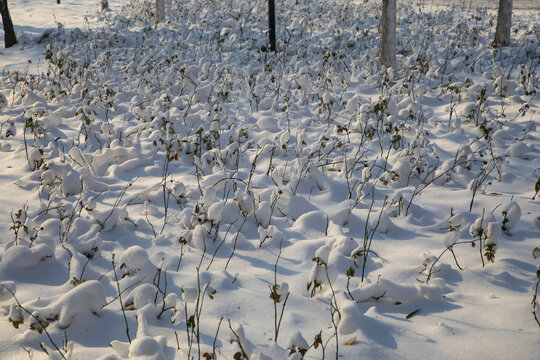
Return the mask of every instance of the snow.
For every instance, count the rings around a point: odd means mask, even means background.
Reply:
[[[62,184],[61,189],[64,196],[78,195],[82,191],[82,186],[80,176],[77,172],[71,170],[66,176],[62,178]]]
[[[278,54],[262,51],[267,45],[267,9],[265,1],[165,1],[165,18],[154,24],[154,0],[110,0],[108,11],[100,12],[100,0],[20,1],[9,3],[20,43],[9,49],[0,48],[0,290],[0,352],[2,359],[40,358],[99,359],[284,359],[357,358],[416,359],[429,356],[442,359],[537,358],[539,325],[533,316],[539,265],[540,197],[535,194],[540,162],[539,3],[515,0],[510,47],[493,49],[497,1],[397,1],[397,67],[381,71],[378,60],[380,1],[285,0],[277,3]]]
[[[509,146],[505,152],[505,155],[509,157],[519,158],[526,154],[532,150],[525,144],[521,142],[519,142],[513,144]]]
[[[89,280],[73,288],[53,301],[48,305],[41,307],[37,307],[33,308],[35,312],[39,314],[46,319],[58,319],[58,327],[63,330],[70,325],[74,317],[81,313],[87,312],[91,312],[99,315],[103,307],[106,303],[105,292],[104,286],[99,282],[95,280]]]
[[[289,346],[287,347],[292,348],[307,349],[309,346],[307,342],[303,337],[299,330],[297,332],[292,335],[289,341]]]
[[[11,299],[13,293],[16,293],[16,285],[17,284],[12,281],[4,281],[0,283],[0,301],[5,301]]]
[[[174,357],[172,349],[167,346],[167,339],[163,336],[152,337],[146,334],[146,325],[147,327],[145,316],[143,313],[139,312],[137,319],[137,335],[135,339],[129,343],[114,341],[111,343],[111,347],[115,350],[118,356],[123,359],[156,360],[166,360]]]
[[[45,261],[48,261],[54,257],[54,253],[51,248],[44,244],[39,244],[31,248],[23,245],[16,245],[11,247],[4,252],[0,261],[0,267],[6,272],[14,268],[17,269],[29,269],[34,267]]]
[[[122,254],[119,259],[122,268],[125,268],[125,272],[129,275],[135,273],[139,271],[149,262],[149,258],[147,253],[141,246],[135,245],[126,249]]]

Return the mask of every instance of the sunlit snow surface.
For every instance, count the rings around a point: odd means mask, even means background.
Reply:
[[[377,61],[379,2],[289,0],[277,2],[279,54],[265,53],[267,15],[265,1],[167,1],[166,23],[154,26],[152,1],[109,1],[110,11],[99,13],[98,1],[25,1],[9,1],[19,43],[11,49],[0,48],[0,353],[1,359],[50,358],[87,359],[281,359],[320,358],[363,359],[538,359],[540,329],[532,314],[535,289],[540,231],[540,194],[535,196],[535,184],[540,178],[540,80],[540,15],[538,2],[515,0],[511,47],[497,51],[491,47],[496,21],[496,1],[398,1],[398,69],[380,72]]]

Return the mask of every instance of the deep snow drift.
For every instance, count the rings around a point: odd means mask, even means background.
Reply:
[[[111,10],[98,14],[96,2],[64,2],[53,9],[58,25],[45,17],[29,21],[18,46],[1,50],[0,121],[1,240],[0,255],[0,351],[3,359],[40,358],[101,359],[359,359],[414,359],[427,357],[450,359],[505,358],[536,359],[540,350],[539,325],[532,312],[537,303],[540,221],[540,93],[540,11],[515,11],[511,47],[496,50],[490,45],[495,29],[495,9],[467,6],[449,7],[398,3],[398,69],[379,69],[377,57],[379,2],[303,0],[278,2],[279,53],[266,53],[266,1],[167,1],[165,22],[154,26],[152,1],[110,1]],[[54,6],[44,1],[12,3],[12,14],[49,12]]]

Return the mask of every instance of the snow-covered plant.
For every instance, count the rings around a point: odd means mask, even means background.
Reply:
[[[161,298],[161,305],[157,316],[158,320],[166,311],[172,310],[171,320],[175,317],[177,311],[178,311],[177,307],[180,301],[179,297],[176,293],[168,291],[167,275],[166,268],[164,271],[161,267],[157,267],[156,274],[153,279],[153,284],[156,288],[157,292],[154,298],[154,303],[158,306],[158,296],[162,297]],[[162,283],[161,276],[163,273],[163,281]]]
[[[197,344],[197,350],[200,358],[201,354],[201,318],[203,310],[205,297],[207,296],[212,301],[217,292],[208,281],[205,285],[201,284],[201,275],[198,267],[196,268],[197,276],[197,282],[196,287],[183,287],[181,289],[184,302],[184,309],[186,333],[188,344],[188,357],[190,357],[195,341]],[[192,308],[192,313],[189,312],[188,303]]]
[[[277,279],[277,271],[279,260],[281,256],[283,238],[280,242],[280,249],[274,265],[274,281],[272,286],[269,285],[270,291],[270,298],[273,302],[274,318],[274,342],[277,342],[278,337],[281,324],[287,302],[290,295],[288,283],[285,282],[278,284]],[[278,304],[283,303],[278,315]]]
[[[115,255],[113,252],[111,263],[112,263],[114,278],[116,284],[116,288],[118,295],[118,299],[120,303],[121,308],[125,326],[126,335],[129,342],[130,344],[132,340],[130,335],[129,326],[127,319],[123,300],[122,299],[122,292],[120,286],[119,279],[116,270],[115,259]]]
[[[328,285],[331,294],[330,301],[330,315],[336,343],[336,357],[338,357],[339,351],[339,346],[338,325],[342,317],[333,283],[337,276],[333,265],[328,265],[329,250],[328,246],[324,246],[317,251],[316,255],[320,255],[312,259],[314,263],[307,286],[307,291],[311,291],[311,298],[316,294],[317,290],[323,290],[322,286],[323,284]],[[316,336],[316,340],[313,345],[314,347],[318,342],[318,338]],[[309,348],[305,348],[306,352]],[[322,258],[323,256],[326,260]]]
[[[502,208],[501,211],[503,216],[502,225],[502,229],[504,232],[508,232],[516,225],[519,220],[521,216],[521,209],[519,205],[515,201],[511,201]]]
[[[467,213],[454,213],[453,208],[448,223],[448,232],[441,239],[445,249],[437,256],[426,254],[421,273],[427,274],[426,283],[429,283],[434,273],[438,271],[438,263],[446,252],[450,252],[457,267],[461,270],[463,270],[458,261],[454,248],[456,245],[465,244],[470,244],[473,248],[478,246],[483,267],[485,265],[484,258],[489,262],[494,262],[499,240],[503,230],[500,223],[496,221],[492,213],[485,213],[485,211],[469,226],[469,233],[473,238],[473,240],[461,239],[461,230],[467,223]]]
[[[497,222],[490,222],[487,227],[485,231],[484,246],[485,251],[484,252],[485,259],[493,263],[495,258],[495,254],[498,244],[498,240],[501,234],[501,228]]]
[[[532,199],[534,200],[537,196],[540,191],[540,177],[539,177],[535,184],[534,193],[535,191],[535,193]]]
[[[449,253],[458,268],[458,245],[478,246],[482,261],[494,261],[502,228],[508,235],[520,218],[519,206],[503,203],[496,219],[485,213],[480,221],[468,212],[453,213],[438,227],[436,207],[447,200],[455,209],[466,184],[472,192],[470,211],[477,202],[493,202],[519,174],[513,161],[535,159],[534,145],[539,31],[537,24],[517,24],[517,46],[501,50],[486,46],[493,29],[487,9],[419,11],[417,5],[400,3],[398,12],[399,68],[380,67],[377,54],[379,2],[287,0],[279,4],[279,56],[261,50],[267,43],[264,1],[128,0],[119,8],[89,17],[84,28],[59,27],[44,34],[46,65],[43,75],[4,71],[0,80],[0,158],[27,159],[29,174],[16,182],[39,206],[11,212],[15,241],[1,250],[0,273],[7,277],[39,274],[45,267],[64,272],[68,293],[99,280],[112,300],[107,311],[123,317],[115,330],[125,331],[130,343],[110,343],[119,357],[150,356],[168,358],[166,339],[141,331],[134,338],[132,316],[137,311],[137,327],[144,327],[146,316],[164,326],[164,314],[172,314],[179,357],[263,359],[285,357],[287,344],[295,359],[318,356],[313,349],[331,344],[339,357],[340,336],[354,332],[379,317],[364,317],[361,302],[396,304],[437,299]],[[231,327],[231,339],[218,337],[224,303],[207,301],[216,295],[209,281],[228,298],[237,299],[233,286],[254,286],[249,297],[273,307],[274,324],[267,323],[275,344],[267,348],[257,339],[252,345],[241,326]],[[425,283],[404,286],[385,279],[373,283],[374,266],[392,277],[395,257],[382,253],[388,247],[375,238],[403,239],[425,230],[425,238],[443,241],[440,252],[424,256]],[[309,343],[299,335],[289,344],[278,336],[294,334],[283,312],[329,309],[332,323]],[[9,314],[13,325],[29,327],[57,339],[60,314],[24,305],[29,313],[14,303]],[[252,282],[252,276],[268,270],[267,262],[280,244],[280,252],[275,263],[273,282]],[[104,275],[101,259],[124,249],[120,262]],[[290,297],[295,275],[307,282],[306,297]],[[251,315],[238,310],[233,321],[249,324]],[[207,324],[218,324],[213,343]],[[307,212],[319,214],[300,226]],[[183,282],[197,271],[197,284]],[[44,294],[38,294],[40,304],[50,305]],[[338,236],[332,232],[333,223],[344,232]],[[165,271],[177,260],[177,273]],[[310,324],[318,327],[322,320],[309,317]],[[163,3],[167,22],[157,9]],[[497,188],[492,194],[482,192],[492,185]],[[243,272],[248,262],[253,273]],[[228,269],[237,272],[228,280]],[[271,357],[256,351],[272,351]]]
[[[73,288],[64,294],[61,295],[44,307],[38,307],[30,305],[23,305],[18,299],[10,288],[0,283],[0,287],[10,292],[16,304],[11,305],[9,318],[14,327],[17,328],[24,323],[26,315],[28,315],[28,328],[37,332],[40,334],[44,333],[53,347],[63,359],[67,359],[68,348],[66,343],[66,348],[60,348],[53,339],[48,329],[53,323],[61,329],[69,327],[74,317],[81,313],[90,311],[97,315],[106,304],[105,297],[105,292],[102,284],[96,280],[92,280]]]
[[[537,279],[534,290],[533,299],[532,298],[533,315],[538,325],[540,326],[539,314],[537,314],[537,311],[540,307],[538,303],[538,292],[540,284],[540,263],[539,263],[536,268],[536,275]],[[536,247],[535,247],[532,254],[534,259],[540,258],[540,244]]]
[[[471,201],[469,207],[469,211],[472,211],[473,206],[476,195],[479,190],[483,185],[486,186],[484,183],[493,171],[497,168],[497,164],[498,160],[496,159],[491,159],[488,161],[484,161],[481,169],[477,176],[468,184],[467,188],[472,191]]]
[[[14,232],[15,240],[15,245],[18,245],[20,240],[25,239],[24,243],[26,244],[28,240],[28,245],[30,246],[38,236],[40,229],[35,226],[32,221],[29,217],[28,212],[28,206],[26,203],[23,207],[16,212],[11,211],[11,216],[12,224],[9,229]]]
[[[494,262],[498,239],[501,234],[501,228],[498,222],[496,222],[494,216],[490,213],[486,214],[484,210],[482,215],[476,219],[470,227],[469,230],[470,235],[474,238],[478,238],[478,244],[483,267],[484,265],[484,256],[489,262]],[[484,252],[481,251],[484,247]]]
[[[239,324],[233,328],[232,323],[228,319],[229,328],[231,332],[231,342],[237,344],[238,350],[234,353],[233,358],[235,360],[249,360],[252,354],[252,350],[250,345],[246,337],[245,332],[243,326]]]
[[[300,331],[298,331],[293,334],[289,340],[289,347],[288,345],[289,352],[289,357],[293,354],[299,352],[302,357],[303,358],[310,347],[305,339],[302,335]]]

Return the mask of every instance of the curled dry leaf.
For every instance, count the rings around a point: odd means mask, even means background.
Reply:
[[[353,345],[356,343],[357,337],[358,336],[353,336],[355,337],[352,337],[345,342],[344,345],[348,346]]]

